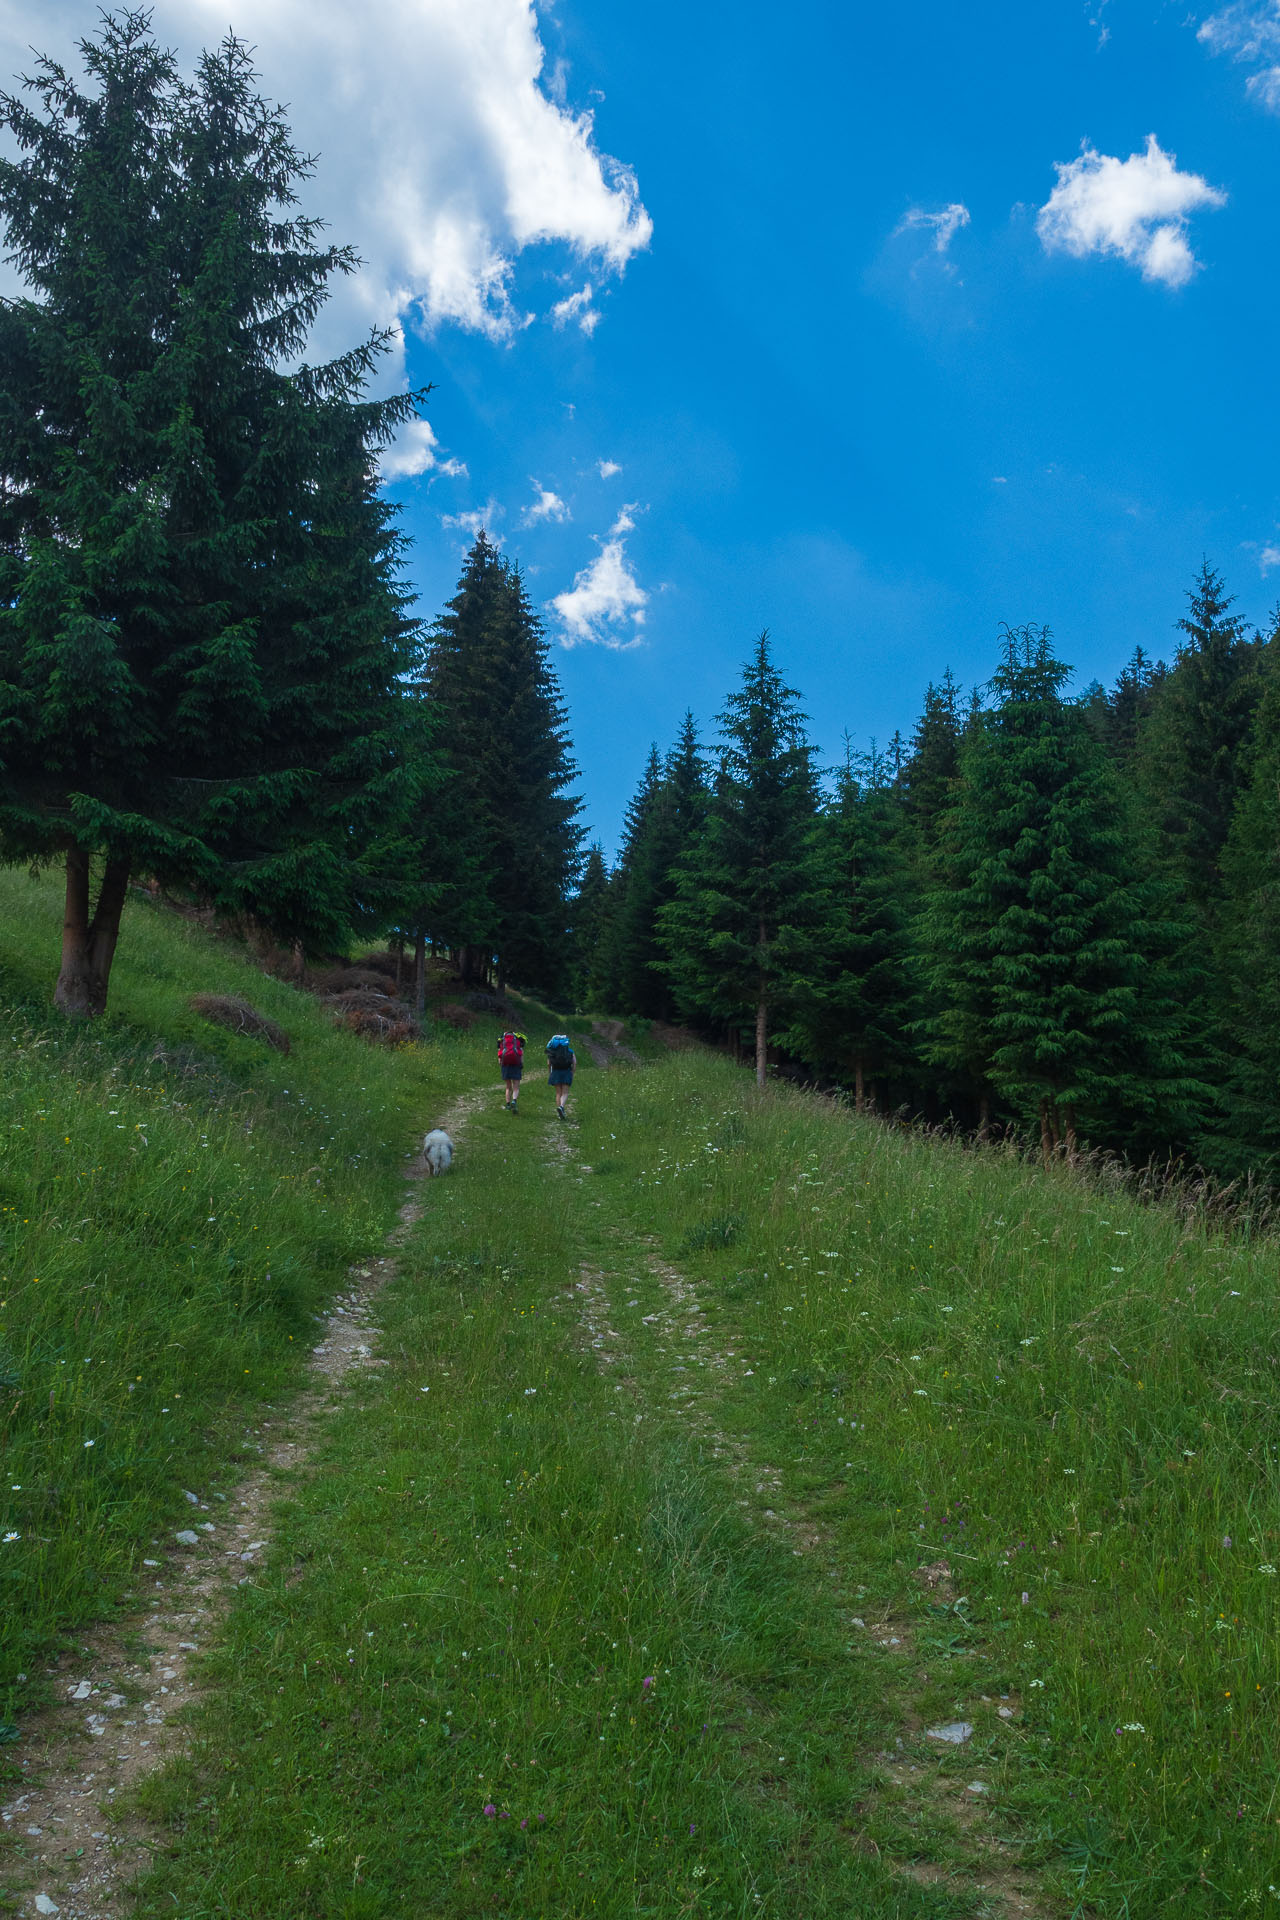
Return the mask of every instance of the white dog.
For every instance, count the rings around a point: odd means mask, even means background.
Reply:
[[[447,1132],[437,1128],[427,1133],[422,1146],[428,1174],[433,1176],[447,1172],[451,1165],[454,1149],[453,1142]]]

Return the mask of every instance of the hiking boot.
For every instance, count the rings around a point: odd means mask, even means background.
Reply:
[[[559,1119],[562,1121],[566,1121],[566,1113],[563,1106],[558,1106],[556,1110]]]

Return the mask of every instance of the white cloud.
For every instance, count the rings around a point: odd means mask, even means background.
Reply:
[[[504,516],[504,509],[491,498],[482,508],[441,516],[441,524],[444,528],[464,532],[473,543],[483,530],[494,544],[500,546],[502,542],[502,536],[494,533],[495,523]]]
[[[652,233],[633,172],[598,148],[592,112],[574,113],[561,99],[563,76],[543,76],[544,52],[531,0],[380,0],[373,14],[344,0],[236,0],[235,29],[256,51],[264,92],[285,102],[299,148],[319,155],[316,179],[304,187],[304,205],[323,214],[335,239],[356,245],[366,264],[336,301],[334,339],[344,340],[356,322],[414,320],[430,328],[448,322],[503,340],[529,320],[512,299],[515,262],[529,248],[552,244],[604,274],[619,274]],[[83,0],[8,0],[0,9],[0,62],[4,77],[31,69],[30,45],[73,60],[72,40],[94,27]],[[162,44],[175,46],[189,71],[194,55],[227,31],[227,0],[159,0],[154,29]]]
[[[1113,254],[1140,268],[1143,278],[1173,287],[1184,285],[1198,267],[1186,237],[1187,216],[1198,209],[1224,206],[1227,196],[1198,175],[1178,172],[1175,155],[1163,152],[1154,134],[1148,136],[1146,149],[1122,161],[1085,146],[1077,160],[1057,164],[1058,184],[1037,217],[1037,231],[1047,251],[1064,251],[1080,258],[1092,253]]]
[[[439,456],[438,440],[429,422],[421,418],[407,422],[399,431],[394,441],[379,456],[379,469],[383,479],[388,481],[419,476],[429,471],[442,476],[455,477],[465,476],[468,470],[464,463],[455,459],[442,460]]]
[[[538,481],[533,480],[536,498],[524,511],[521,518],[521,524],[527,527],[542,521],[563,522],[572,518],[565,501],[553,491],[543,488]]]
[[[602,315],[592,304],[594,290],[591,282],[587,282],[579,291],[554,304],[551,310],[551,320],[559,330],[575,320],[583,334],[592,335]]]
[[[622,507],[609,531],[608,537],[612,538],[624,535],[634,529],[635,523],[633,516],[638,507],[638,502],[631,502]]]
[[[625,535],[635,524],[625,507],[602,541],[596,559],[576,575],[571,589],[554,597],[551,603],[563,626],[561,644],[568,648],[582,643],[594,643],[619,651],[639,644],[649,596],[636,580],[625,551]]]
[[[611,460],[603,459],[597,463],[600,476],[604,481],[617,476],[622,472],[621,464]]]
[[[1280,0],[1235,0],[1235,4],[1209,16],[1196,36],[1213,53],[1225,53],[1255,70],[1245,82],[1245,90],[1272,113],[1280,113]]]
[[[1273,544],[1269,544],[1263,547],[1259,555],[1259,561],[1260,571],[1263,577],[1280,565],[1280,547]]]
[[[945,255],[956,232],[970,223],[970,211],[961,203],[951,203],[943,209],[933,212],[918,208],[910,209],[895,230],[895,235],[918,228],[932,229],[935,252]]]
[[[1001,475],[992,476],[992,484],[1003,486],[1008,484],[1007,476]]]

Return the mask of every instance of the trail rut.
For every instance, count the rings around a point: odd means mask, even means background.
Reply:
[[[211,1642],[238,1588],[251,1582],[262,1554],[271,1546],[274,1506],[287,1491],[286,1478],[305,1472],[316,1434],[353,1371],[382,1364],[375,1351],[370,1309],[397,1269],[395,1254],[422,1213],[425,1166],[419,1154],[405,1168],[413,1187],[387,1240],[389,1252],[349,1270],[350,1284],[318,1326],[306,1385],[286,1406],[272,1409],[244,1435],[244,1447],[260,1454],[260,1462],[224,1503],[187,1491],[190,1517],[153,1548],[143,1567],[154,1577],[149,1613],[85,1633],[78,1657],[63,1659],[55,1673],[65,1702],[33,1718],[24,1729],[22,1766],[32,1781],[0,1807],[5,1833],[20,1841],[7,1877],[28,1879],[15,1910],[26,1920],[111,1920],[127,1911],[128,1886],[150,1863],[155,1836],[125,1804],[132,1790],[187,1744],[187,1709],[200,1695],[198,1658]],[[457,1099],[438,1122],[457,1139],[485,1095],[480,1089]]]

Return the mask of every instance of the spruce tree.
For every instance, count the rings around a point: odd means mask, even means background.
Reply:
[[[1206,560],[1189,595],[1189,613],[1177,623],[1185,636],[1170,672],[1153,688],[1148,718],[1139,724],[1135,770],[1166,869],[1184,890],[1203,928],[1213,926],[1221,884],[1219,863],[1236,805],[1249,779],[1244,752],[1261,686],[1257,674],[1259,644],[1247,636],[1244,618],[1230,613],[1233,597],[1227,594],[1221,577]]]
[[[1131,771],[1137,754],[1139,736],[1154,703],[1158,689],[1168,672],[1161,661],[1154,662],[1139,644],[1117,678],[1107,700],[1108,711],[1103,737],[1114,762],[1126,774]]]
[[[619,857],[613,880],[610,927],[611,945],[608,966],[612,996],[610,1004],[620,1013],[643,1014],[648,982],[648,964],[653,955],[651,865],[645,853],[662,779],[662,763],[656,744],[652,744],[639,784],[625,812]]]
[[[903,794],[892,778],[894,763],[874,754],[854,758],[846,744],[846,759],[837,774],[835,796],[820,818],[818,845],[829,891],[821,951],[799,990],[789,1043],[807,1062],[852,1086],[858,1112],[876,1095],[876,1087],[905,1072],[914,1058],[909,1032],[915,1014],[912,945],[903,836]]]
[[[961,734],[960,689],[948,667],[940,684],[930,683],[925,692],[924,709],[913,734],[903,768],[906,818],[919,850],[931,845],[937,820],[950,803],[958,769]]]
[[[495,959],[500,977],[559,993],[567,983],[565,939],[568,895],[577,867],[580,830],[574,823],[580,804],[566,792],[574,777],[563,705],[542,629],[517,567],[504,559],[482,531],[468,555],[457,591],[431,633],[425,683],[437,720],[442,751],[457,780],[457,795],[473,819],[490,901],[483,937],[463,945],[464,973],[474,981],[486,978]]]
[[[645,1018],[667,1020],[674,1015],[674,997],[666,970],[667,952],[661,928],[661,913],[676,895],[675,870],[703,826],[708,792],[693,715],[687,712],[676,744],[663,762],[653,749],[641,787],[628,816],[618,874],[616,964],[619,1008]]]
[[[609,876],[602,849],[597,842],[589,848],[578,889],[570,904],[569,919],[569,983],[575,1008],[580,1009],[593,1003],[593,969],[597,966],[609,911]]]
[[[930,922],[933,976],[946,1010],[935,1020],[935,1049],[973,1066],[975,1053],[995,1088],[1018,1112],[1037,1121],[1045,1155],[1060,1147],[1073,1154],[1080,1135],[1115,1146],[1134,1141],[1147,1148],[1186,1138],[1206,1089],[1196,1081],[1172,957],[1181,931],[1171,919],[1168,888],[1146,876],[1116,778],[1081,712],[1060,697],[1067,669],[1052,656],[1047,629],[1029,627],[1007,633],[1003,662],[992,684],[998,701],[964,745],[958,800],[949,823],[957,883],[934,898]]]
[[[753,1028],[757,1083],[765,1083],[770,1029],[792,1011],[797,981],[816,961],[816,938],[825,905],[823,870],[815,833],[817,788],[797,693],[785,684],[775,665],[766,633],[760,639],[720,719],[724,744],[703,830],[677,869],[675,898],[660,914],[660,928],[670,956],[666,964],[681,1004],[736,1031]]]
[[[1264,654],[1261,694],[1251,746],[1251,776],[1235,813],[1222,863],[1225,885],[1220,956],[1226,997],[1219,1019],[1229,1041],[1225,1070],[1229,1098],[1214,1161],[1232,1174],[1268,1164],[1273,1173],[1280,1160],[1280,647],[1274,634]]]
[[[331,276],[355,266],[349,249],[320,244],[320,222],[295,212],[297,183],[309,173],[280,112],[261,99],[247,52],[232,36],[202,58],[190,84],[151,38],[145,13],[105,15],[98,39],[80,43],[89,86],[42,57],[23,98],[3,97],[0,115],[20,157],[0,160],[0,215],[28,293],[0,303],[0,852],[8,860],[65,863],[68,896],[57,1003],[73,1015],[102,1012],[129,876],[137,870],[253,914],[293,941],[332,946],[392,906],[386,861],[424,768],[404,755],[398,680],[412,659],[413,628],[397,573],[400,542],[376,484],[376,450],[414,407],[414,395],[372,404],[360,396],[385,340],[377,337],[326,367],[280,370],[301,351]]]

